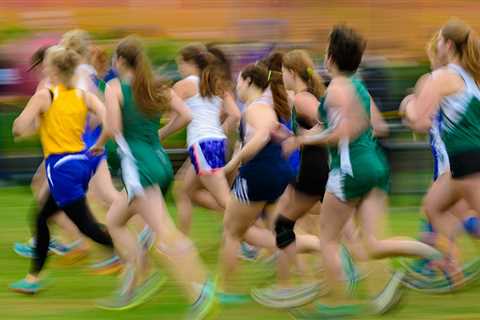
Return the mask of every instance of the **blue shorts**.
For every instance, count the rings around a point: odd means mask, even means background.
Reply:
[[[211,139],[199,141],[193,144],[188,149],[191,162],[194,168],[197,175],[206,175],[214,173],[221,169],[225,166],[226,159],[226,155],[227,139]]]
[[[283,161],[278,163],[261,163],[244,165],[240,168],[239,173],[234,182],[232,189],[234,195],[241,203],[260,202],[274,203],[282,195],[289,183],[290,183],[294,180],[294,176],[288,161]]]
[[[48,156],[45,162],[47,176],[50,192],[59,207],[62,208],[71,203],[85,197],[88,187],[89,182],[102,158],[100,157],[93,157],[85,151],[79,153],[59,154],[55,154]]]

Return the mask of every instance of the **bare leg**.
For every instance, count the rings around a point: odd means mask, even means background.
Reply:
[[[227,203],[224,219],[224,241],[220,256],[220,263],[221,281],[220,288],[224,291],[230,289],[226,286],[231,285],[231,280],[237,265],[237,255],[242,241],[247,231],[255,222],[259,213],[260,213],[266,204],[263,202],[256,202],[248,204],[241,203],[232,195]]]

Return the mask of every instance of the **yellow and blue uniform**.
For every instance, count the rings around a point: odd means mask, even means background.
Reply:
[[[46,170],[50,191],[55,201],[59,207],[63,207],[85,196],[90,178],[94,173],[100,159],[96,159],[87,153],[87,149],[83,137],[87,122],[88,109],[85,103],[82,91],[77,89],[68,89],[60,85],[51,90],[52,100],[51,106],[41,117],[40,136],[45,160]]]

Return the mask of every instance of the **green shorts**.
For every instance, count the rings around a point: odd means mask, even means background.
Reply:
[[[128,146],[130,150],[125,150],[118,148],[121,161],[122,179],[130,199],[137,195],[142,194],[144,189],[153,186],[159,186],[164,195],[167,191],[174,177],[172,164],[167,154],[161,145],[150,145],[144,142],[128,141]]]
[[[372,190],[377,188],[387,192],[389,191],[389,169],[385,158],[381,155],[367,155],[357,157],[351,161],[352,165],[352,174],[346,173],[339,168],[334,168],[330,169],[326,190],[342,201],[348,201],[364,197]]]
[[[120,160],[119,156],[117,152],[117,147],[116,143],[112,140],[108,140],[108,141],[105,146],[105,149],[107,158],[107,162],[109,170],[112,176],[118,176],[121,168]]]

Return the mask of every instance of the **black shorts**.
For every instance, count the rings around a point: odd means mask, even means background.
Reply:
[[[319,197],[322,202],[326,186],[328,180],[329,170],[328,152],[325,147],[311,146],[304,146],[301,151],[301,156],[299,173],[293,186],[295,190],[310,196],[314,196]]]
[[[480,173],[480,150],[471,150],[449,155],[450,167],[452,178],[456,179],[465,177],[476,173]]]

